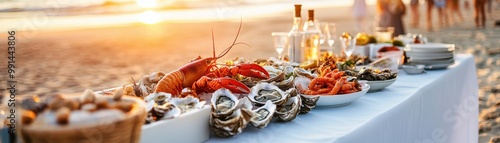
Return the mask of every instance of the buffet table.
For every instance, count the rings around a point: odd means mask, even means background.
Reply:
[[[414,75],[407,75],[404,71],[399,71],[399,76],[394,84],[378,92],[368,93],[348,106],[333,108],[316,108],[307,114],[298,116],[295,120],[286,123],[274,122],[263,129],[248,127],[242,133],[231,138],[220,138],[213,136],[206,142],[246,142],[250,143],[273,142],[323,142],[356,143],[376,142],[381,143],[391,143],[412,142],[417,143],[426,142],[448,142],[452,143],[469,142],[477,142],[478,134],[478,84],[474,59],[472,55],[464,54],[457,54],[455,64],[444,70],[431,70],[424,74]]]

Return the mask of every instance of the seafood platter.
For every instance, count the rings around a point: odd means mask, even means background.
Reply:
[[[333,57],[327,57],[316,62],[316,66],[303,67],[304,63],[291,63],[285,60],[275,58],[251,60],[240,58],[219,63],[215,61],[224,55],[223,53],[218,56],[207,58],[198,58],[178,69],[169,73],[155,72],[145,75],[137,81],[132,78],[131,83],[115,88],[95,92],[87,90],[79,97],[65,99],[60,95],[49,96],[42,99],[29,98],[22,101],[31,106],[23,107],[27,118],[23,118],[24,130],[30,130],[37,126],[45,126],[39,123],[50,124],[54,131],[61,129],[74,131],[80,128],[70,126],[97,122],[105,119],[114,124],[116,129],[129,127],[125,124],[119,124],[122,119],[129,119],[134,115],[138,116],[131,125],[140,125],[141,128],[128,129],[127,131],[140,131],[132,133],[120,142],[152,142],[163,139],[178,142],[201,142],[209,139],[210,134],[219,137],[229,137],[234,136],[242,132],[250,125],[261,130],[273,122],[288,122],[314,109],[316,105],[325,106],[338,103],[341,98],[354,97],[349,103],[365,94],[369,90],[369,85],[358,82],[357,77],[348,75],[350,67],[342,64],[337,64]],[[31,141],[38,140],[36,132],[25,132],[24,139]],[[111,117],[101,115],[100,110],[110,110],[114,112]],[[79,116],[88,116],[91,120],[82,121]],[[347,68],[341,71],[337,66]],[[196,71],[204,67],[204,71]],[[60,136],[49,139],[56,140]],[[109,142],[114,142],[112,137]],[[87,128],[92,126],[82,126]]]
[[[317,60],[307,61],[300,63],[289,62],[286,58],[282,59],[275,58],[250,60],[239,58],[222,62],[217,60],[227,54],[233,46],[238,44],[235,39],[234,43],[217,56],[213,46],[213,56],[205,58],[198,57],[178,69],[168,72],[153,72],[142,77],[137,81],[132,78],[131,83],[115,88],[93,92],[87,89],[80,97],[65,97],[61,95],[56,95],[40,98],[35,96],[21,100],[23,107],[21,123],[22,136],[25,142],[40,142],[51,141],[72,142],[85,140],[88,134],[78,133],[83,130],[92,133],[102,133],[107,136],[102,139],[108,142],[155,142],[159,140],[166,140],[174,142],[202,142],[208,140],[211,135],[224,138],[235,136],[243,132],[245,128],[251,126],[258,129],[263,129],[274,122],[289,122],[312,111],[317,106],[330,107],[345,106],[363,96],[371,89],[379,90],[388,86],[396,80],[398,74],[388,69],[383,70],[367,68],[356,70],[356,64],[366,63],[369,59],[361,56],[337,57],[330,55],[325,55]],[[54,133],[53,136],[41,136],[45,133]]]

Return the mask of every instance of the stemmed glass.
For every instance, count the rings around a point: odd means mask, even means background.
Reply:
[[[323,22],[322,24],[324,28],[323,29],[324,41],[322,42],[323,44],[326,40],[326,44],[327,43],[329,48],[328,51],[333,51],[333,45],[335,42],[336,33],[337,31],[335,23],[333,23]]]
[[[285,50],[288,45],[288,33],[286,32],[272,32],[272,34],[271,34],[273,38],[274,47],[276,51],[277,53],[278,51],[279,57],[277,58],[281,58],[281,55],[284,50]]]
[[[356,38],[355,38],[351,36],[347,33],[343,33],[341,37],[340,36],[340,41],[343,43],[341,44],[344,52],[346,55],[347,60],[350,57],[354,50],[356,46]]]

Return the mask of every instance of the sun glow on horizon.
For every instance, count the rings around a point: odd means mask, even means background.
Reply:
[[[158,4],[157,0],[136,0],[136,2],[139,7],[146,8],[150,8],[157,7],[158,5]]]
[[[150,10],[144,12],[139,15],[139,18],[142,23],[149,24],[155,24],[159,22],[160,20],[160,16],[157,12]]]

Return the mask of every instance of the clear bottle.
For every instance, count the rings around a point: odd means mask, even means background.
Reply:
[[[303,31],[305,32],[304,35],[304,54],[306,58],[306,60],[318,60],[320,53],[320,48],[321,32],[318,25],[315,21],[314,16],[314,10],[308,10],[308,18],[306,22],[304,24]]]
[[[303,48],[303,32],[301,28],[300,27],[301,22],[302,24],[301,13],[301,4],[295,4],[295,11],[293,21],[293,26],[289,33],[288,32],[289,40],[289,44],[288,53],[289,59],[291,62],[295,62],[299,63],[305,60]]]

